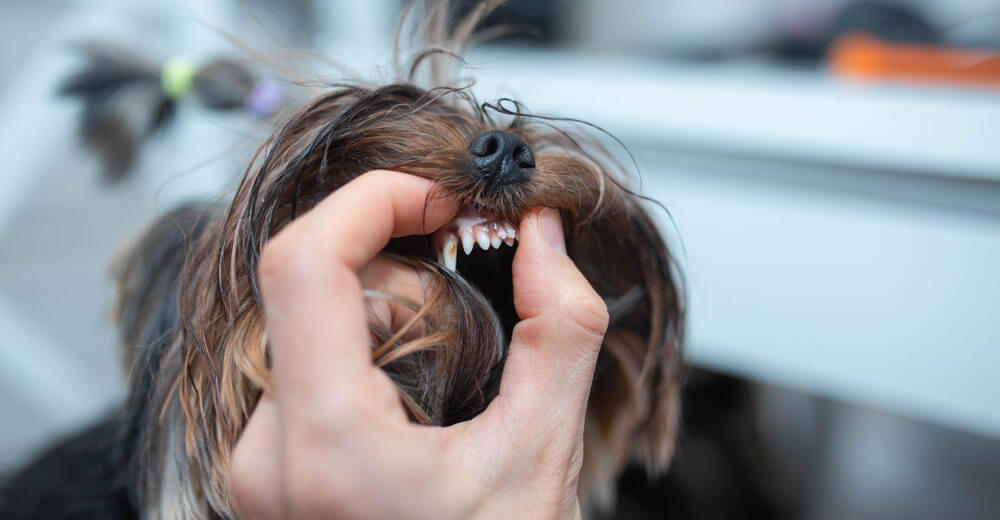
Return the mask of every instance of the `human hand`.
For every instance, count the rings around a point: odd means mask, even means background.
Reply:
[[[233,451],[230,467],[231,503],[241,518],[455,518],[580,518],[576,489],[583,455],[583,426],[593,371],[609,318],[605,305],[567,255],[559,214],[550,209],[533,209],[519,224],[519,243],[512,266],[515,305],[520,321],[514,329],[498,396],[473,420],[447,427],[428,427],[409,423],[391,379],[373,365],[360,272],[378,268],[396,277],[400,275],[374,260],[391,237],[427,234],[447,223],[458,210],[454,202],[428,197],[431,181],[397,172],[372,171],[348,183],[278,233],[262,250],[259,278],[273,363],[272,390],[262,396]]]

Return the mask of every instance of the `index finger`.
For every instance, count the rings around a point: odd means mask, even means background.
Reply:
[[[383,248],[392,237],[431,233],[451,219],[458,210],[453,201],[432,197],[432,183],[425,179],[392,171],[372,171],[360,176],[334,192],[311,210],[282,229],[265,247],[261,255],[259,280],[264,302],[265,320],[274,367],[274,391],[283,414],[302,408],[321,410],[326,407],[316,400],[343,398],[363,378],[376,374],[371,362],[370,343],[362,287],[356,272]]]

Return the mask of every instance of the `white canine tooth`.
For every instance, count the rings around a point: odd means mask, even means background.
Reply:
[[[452,271],[456,271],[458,247],[457,248],[457,238],[453,235],[451,235],[445,240],[440,257],[443,261],[446,268]]]
[[[452,242],[445,247],[444,254],[444,266],[454,271],[458,264],[458,243]]]
[[[484,229],[480,228],[476,233],[476,240],[479,246],[484,250],[488,250],[490,247],[490,239],[488,233]]]
[[[506,239],[508,234],[506,226],[505,225],[503,226],[499,226],[497,230],[497,235],[501,240],[505,240]]]
[[[499,249],[500,246],[502,242],[502,239],[498,237],[500,236],[494,235],[491,239],[491,246],[494,248]]]
[[[504,239],[504,243],[508,246],[513,246],[515,241],[513,236],[509,236],[508,238]]]
[[[468,255],[471,253],[474,247],[475,243],[471,230],[467,229],[460,230],[460,235],[463,249],[465,254]]]

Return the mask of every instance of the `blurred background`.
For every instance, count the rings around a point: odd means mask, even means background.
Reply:
[[[620,518],[996,518],[1000,510],[1000,2],[996,0],[526,0],[510,2],[485,22],[521,30],[470,51],[468,60],[481,101],[514,96],[535,113],[576,117],[599,125],[626,142],[641,172],[643,193],[663,202],[671,212],[661,218],[687,277],[690,314],[688,359],[695,368],[686,395],[685,424],[672,474],[656,482],[631,469],[620,484]],[[0,158],[0,473],[12,469],[46,444],[108,411],[123,397],[123,378],[110,319],[113,291],[107,268],[116,251],[153,217],[189,198],[229,195],[251,154],[271,126],[239,110],[218,113],[181,100],[170,125],[150,138],[125,179],[112,183],[102,177],[100,163],[77,144],[78,103],[55,95],[62,80],[82,63],[72,44],[94,40],[114,44],[159,63],[180,54],[196,61],[227,55],[248,57],[247,47],[272,58],[291,48],[307,50],[373,79],[390,77],[392,38],[404,1],[262,0],[0,0]],[[316,57],[306,79],[337,80],[339,70]],[[272,69],[261,73],[285,87],[289,106],[304,95]],[[455,2],[459,12],[474,2]]]

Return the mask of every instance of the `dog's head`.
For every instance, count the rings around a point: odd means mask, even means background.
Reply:
[[[268,354],[256,278],[259,254],[269,238],[332,192],[363,173],[376,169],[396,170],[431,179],[436,185],[433,196],[454,199],[462,208],[455,220],[434,233],[391,240],[382,257],[414,271],[424,289],[419,301],[394,295],[391,287],[369,288],[373,358],[395,381],[412,420],[441,426],[469,419],[482,411],[495,396],[511,331],[517,320],[512,297],[511,261],[517,246],[515,229],[526,209],[541,206],[557,209],[562,217],[569,255],[609,306],[610,323],[596,370],[585,429],[585,456],[580,499],[603,506],[611,500],[614,480],[631,456],[657,472],[669,463],[676,429],[684,315],[681,290],[669,252],[641,197],[629,189],[622,170],[607,151],[570,121],[531,116],[512,100],[480,105],[466,89],[442,86],[426,89],[405,82],[380,86],[334,86],[281,124],[253,159],[227,211],[219,212],[189,255],[180,286],[180,323],[178,336],[161,362],[162,412],[167,417],[158,439],[175,449],[192,479],[177,479],[175,463],[150,463],[145,501],[155,503],[172,499],[165,492],[193,495],[207,513],[228,511],[226,476],[230,451],[268,380]],[[375,307],[386,300],[416,319],[388,320]]]

